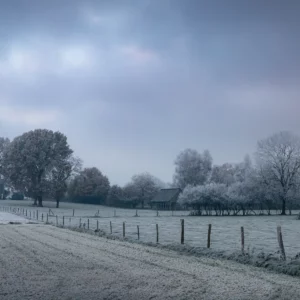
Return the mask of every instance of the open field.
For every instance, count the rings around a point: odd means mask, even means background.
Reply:
[[[159,217],[157,217],[157,212],[152,210],[138,210],[139,217],[135,217],[136,211],[129,209],[116,209],[109,207],[90,205],[67,203],[61,203],[61,208],[55,209],[55,202],[45,202],[43,208],[36,208],[31,206],[32,202],[26,201],[0,201],[0,209],[4,206],[11,206],[27,209],[28,218],[30,210],[34,215],[36,220],[36,211],[39,210],[39,221],[42,213],[44,222],[50,206],[54,216],[49,216],[49,222],[56,224],[56,214],[58,217],[58,224],[62,225],[64,215],[65,226],[79,227],[80,223],[87,228],[89,218],[89,229],[97,229],[97,220],[99,228],[107,233],[110,233],[110,222],[112,222],[112,234],[121,237],[123,234],[123,221],[126,225],[126,238],[137,240],[137,224],[140,228],[140,240],[144,242],[156,242],[156,223],[159,227],[159,243],[164,244],[169,244],[180,243],[180,219],[185,218],[185,243],[194,246],[206,247],[207,233],[207,225],[212,223],[211,248],[218,250],[225,250],[229,252],[235,251],[240,249],[240,227],[244,225],[245,233],[245,249],[255,250],[256,252],[263,251],[266,253],[273,253],[278,250],[278,245],[276,231],[278,225],[282,226],[283,238],[287,256],[291,257],[300,252],[300,230],[298,230],[300,222],[295,215],[291,216],[259,216],[205,217],[189,217],[187,211],[177,211],[173,213],[169,211],[159,211]],[[75,215],[73,218],[73,207],[75,210]]]
[[[300,298],[300,280],[289,276],[270,273],[264,270],[231,262],[214,259],[183,256],[175,252],[156,248],[93,236],[48,225],[40,224],[1,225],[0,260],[0,298],[5,300],[48,299],[137,299],[141,300],[146,299],[241,299],[282,299],[291,300]]]

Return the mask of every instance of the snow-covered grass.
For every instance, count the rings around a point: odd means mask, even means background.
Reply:
[[[289,300],[300,299],[299,278],[279,274],[221,259],[190,255],[181,255],[162,246],[153,247],[116,240],[103,238],[69,230],[38,224],[30,225],[2,226],[1,230],[0,263],[0,298],[5,300],[42,299],[151,299],[161,300],[174,299],[203,299],[210,300],[229,299],[244,300],[249,299],[272,300],[276,299]]]
[[[36,211],[39,210],[39,220],[41,220],[43,213],[43,220],[45,221],[50,208],[54,215],[48,217],[49,223],[56,224],[56,217],[57,215],[58,225],[62,225],[64,216],[64,222],[65,226],[77,227],[81,226],[87,228],[89,218],[89,228],[95,230],[98,222],[99,229],[110,235],[110,221],[112,224],[113,235],[120,237],[123,235],[123,222],[125,222],[126,228],[126,236],[128,239],[137,240],[137,225],[139,225],[140,237],[141,242],[156,242],[156,224],[158,224],[159,230],[159,243],[165,245],[180,243],[180,219],[185,219],[185,244],[195,247],[206,247],[208,224],[212,224],[211,248],[215,250],[234,252],[240,250],[240,227],[243,226],[245,231],[245,250],[251,252],[257,252],[273,253],[278,251],[278,246],[276,229],[278,225],[282,226],[283,238],[287,256],[293,257],[300,252],[300,240],[299,221],[296,216],[247,216],[217,217],[213,216],[205,217],[192,217],[188,216],[189,212],[185,211],[177,211],[173,213],[169,211],[159,211],[159,215],[157,218],[157,212],[153,210],[137,210],[138,217],[136,217],[136,210],[128,209],[118,209],[102,206],[67,203],[61,203],[61,208],[55,209],[55,202],[44,202],[45,207],[41,208],[32,207],[32,201],[0,201],[0,210],[3,206],[19,208],[21,213],[26,212],[28,218],[31,210],[31,217],[36,216]],[[73,208],[76,212],[73,218]]]
[[[27,219],[20,216],[15,215],[10,213],[2,212],[0,212],[0,225],[12,223],[23,224],[28,223],[31,221]]]

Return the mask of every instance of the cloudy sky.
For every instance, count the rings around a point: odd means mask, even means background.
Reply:
[[[34,128],[47,128],[61,131],[68,136],[70,145],[83,160],[86,166],[96,166],[109,177],[112,183],[125,184],[134,173],[147,171],[168,182],[172,180],[175,156],[185,148],[192,148],[202,151],[209,148],[216,164],[241,161],[246,153],[254,153],[257,140],[281,130],[289,130],[300,135],[300,0],[282,0],[128,0],[0,0],[0,136],[14,137]]]

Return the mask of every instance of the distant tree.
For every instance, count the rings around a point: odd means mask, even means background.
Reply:
[[[142,208],[144,208],[146,204],[150,204],[150,201],[158,191],[166,186],[166,184],[164,183],[159,179],[152,175],[148,173],[142,173],[133,176],[131,182],[124,187],[123,190],[125,195],[129,198],[137,198],[141,204]]]
[[[0,175],[4,175],[2,174],[3,172],[3,158],[5,150],[6,150],[10,143],[10,140],[7,138],[0,137]]]
[[[243,161],[243,162],[236,164],[235,169],[235,175],[234,173],[235,181],[237,182],[241,182],[246,181],[249,176],[253,171],[253,168],[251,159],[249,155],[246,155]]]
[[[228,186],[234,183],[235,181],[236,166],[232,164],[228,163],[226,163],[220,166],[213,166],[210,179],[211,182],[219,184],[224,184]]]
[[[115,201],[124,195],[123,188],[117,185],[112,185],[109,190],[106,203],[107,205],[111,206],[115,205]]]
[[[66,136],[59,132],[55,132],[45,129],[38,129],[26,133],[14,139],[4,151],[3,160],[3,168],[4,174],[10,181],[13,185],[15,189],[24,193],[28,194],[34,198],[36,205],[38,201],[39,206],[42,206],[43,195],[48,194],[50,187],[47,177],[55,168],[59,168],[67,162],[73,152],[68,145]]]
[[[257,165],[261,182],[270,190],[277,191],[277,195],[281,202],[281,214],[286,215],[286,206],[287,202],[297,189],[299,184],[300,168],[300,138],[297,136],[289,132],[280,132],[258,142],[256,156]]]
[[[67,190],[68,184],[68,180],[73,176],[78,175],[81,170],[82,162],[80,158],[72,156],[70,158],[52,168],[47,177],[47,179],[49,182],[49,187],[50,191],[49,193],[56,201],[56,207],[59,208],[60,201],[64,196]]]
[[[5,150],[8,146],[10,142],[11,141],[7,138],[0,137],[0,181],[1,179],[0,186],[0,199],[5,199],[7,195],[7,190],[4,188],[7,187],[9,184],[8,179],[6,178],[4,178],[3,161],[3,157]]]
[[[211,215],[214,209],[216,215],[220,215],[223,214],[225,208],[224,205],[226,198],[227,188],[225,184],[221,184],[211,183],[212,184],[200,185],[196,186],[188,185],[179,196],[179,200],[178,201],[180,205],[192,207],[197,215],[202,215],[205,211],[206,215]]]
[[[203,154],[198,153],[196,150],[186,149],[178,155],[175,161],[174,185],[183,189],[188,185],[194,185],[192,186],[200,185],[204,184],[207,180],[212,169],[212,158],[208,150],[204,151]]]
[[[102,172],[98,169],[94,167],[92,168],[86,168],[82,171],[76,176],[74,178],[69,184],[68,193],[71,198],[86,197],[93,197],[99,199],[99,203],[105,201],[110,188],[110,184],[108,179],[104,174],[103,176]]]
[[[202,186],[187,185],[183,190],[183,192],[179,195],[178,200],[178,204],[179,204],[184,207],[191,207],[196,211],[198,215],[202,215],[201,192]]]

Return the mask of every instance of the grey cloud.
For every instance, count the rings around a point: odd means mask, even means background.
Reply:
[[[33,49],[33,59],[38,59],[38,68],[28,75],[26,71],[7,73],[0,69],[0,106],[11,107],[11,111],[23,108],[37,112],[53,111],[58,113],[56,120],[44,126],[63,131],[68,135],[72,146],[88,165],[96,165],[109,175],[113,182],[125,183],[136,172],[149,171],[169,182],[172,178],[173,161],[178,152],[187,147],[211,150],[216,163],[241,160],[246,152],[254,152],[256,140],[281,129],[292,130],[299,133],[299,122],[297,117],[300,73],[300,43],[298,37],[300,3],[296,1],[233,1],[168,0],[114,1],[62,1],[12,0],[1,3],[0,16],[0,66],[6,65],[11,50]],[[54,72],[62,67],[55,51],[64,47],[73,47],[88,46],[92,49],[91,66],[87,68],[75,67],[66,71]],[[11,137],[35,126],[10,125],[2,120],[0,126],[3,135],[7,134]],[[130,61],[136,55],[137,62]]]

